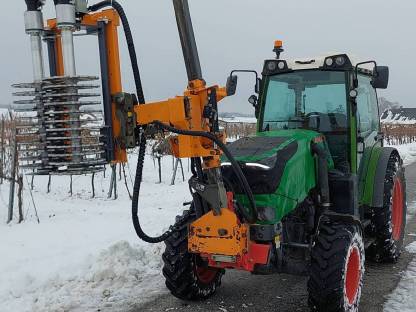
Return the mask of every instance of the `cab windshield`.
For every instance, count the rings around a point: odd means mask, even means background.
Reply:
[[[262,120],[262,130],[267,131],[281,129],[303,128],[316,130],[320,132],[332,132],[347,129],[347,111],[346,78],[347,74],[345,72],[313,70],[302,70],[299,71],[271,76],[267,84]]]

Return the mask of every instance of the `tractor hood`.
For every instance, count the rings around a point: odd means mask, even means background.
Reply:
[[[240,139],[228,145],[230,152],[240,164],[255,197],[260,221],[268,223],[275,223],[296,208],[299,203],[303,202],[310,192],[316,185],[316,172],[315,157],[311,150],[311,144],[316,143],[326,145],[322,139],[322,135],[316,132],[308,130],[298,129],[294,130],[284,130],[264,132],[259,133],[255,136]],[[231,185],[236,195],[237,199],[246,209],[250,209],[247,199],[238,183],[230,164],[224,159],[222,169],[225,181]],[[329,167],[333,167],[332,160]]]

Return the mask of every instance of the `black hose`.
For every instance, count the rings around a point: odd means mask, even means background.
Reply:
[[[171,235],[172,231],[171,229],[160,236],[156,237],[151,237],[146,234],[141,227],[141,226],[138,214],[138,204],[142,179],[144,162],[146,147],[146,139],[144,135],[141,135],[139,146],[139,151],[137,163],[136,172],[133,190],[132,203],[132,220],[137,236],[144,241],[150,243],[158,243],[164,241]],[[130,59],[133,72],[137,95],[139,104],[145,104],[145,99],[141,80],[133,38],[127,17],[123,8],[117,1],[103,1],[89,7],[89,11],[94,12],[106,7],[111,6],[116,10],[121,19],[129,52]]]
[[[134,42],[129,23],[123,7],[116,1],[105,0],[89,7],[88,10],[94,12],[99,10],[105,7],[112,6],[117,12],[121,20],[123,27],[128,48],[132,68],[135,82],[137,96],[139,104],[145,104],[145,99],[141,79]]]
[[[146,144],[146,139],[143,133],[140,141],[138,158],[133,192],[132,203],[132,218],[134,227],[137,234],[139,238],[146,242],[151,243],[158,243],[162,242],[168,238],[172,233],[172,227],[167,231],[160,236],[156,237],[151,237],[146,234],[142,229],[138,215],[138,204],[142,179],[144,160],[145,156]]]
[[[155,121],[151,123],[156,125],[162,129],[174,133],[182,135],[195,136],[204,137],[214,142],[223,152],[230,162],[234,172],[242,187],[244,192],[248,198],[251,208],[249,213],[243,209],[242,213],[245,219],[250,223],[254,223],[257,219],[257,213],[255,201],[254,196],[246,178],[240,166],[228,149],[224,143],[214,135],[210,133],[201,131],[197,131],[181,130],[167,125],[159,121]]]

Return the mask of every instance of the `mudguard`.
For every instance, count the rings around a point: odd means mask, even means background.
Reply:
[[[359,218],[356,216],[350,214],[346,214],[338,213],[331,211],[325,211],[321,216],[318,222],[317,230],[318,232],[322,224],[329,222],[330,223],[338,222],[339,223],[351,225],[355,225],[362,229],[362,224]]]
[[[399,154],[395,148],[389,147],[373,147],[365,150],[360,167],[359,175],[360,203],[361,206],[374,207],[383,207],[384,189],[384,181],[388,162],[392,154]]]

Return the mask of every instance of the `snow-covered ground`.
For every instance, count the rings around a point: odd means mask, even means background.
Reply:
[[[69,177],[53,177],[51,194],[46,194],[47,178],[36,177],[33,195],[40,219],[40,225],[36,220],[27,185],[25,190],[24,205],[26,220],[23,224],[5,225],[8,193],[8,185],[4,184],[0,186],[0,312],[47,311],[127,311],[130,305],[143,301],[158,292],[164,291],[161,269],[161,256],[163,245],[148,245],[137,238],[131,222],[131,203],[124,185],[124,181],[118,182],[119,200],[107,199],[109,180],[107,171],[107,180],[100,173],[95,179],[97,198],[91,199],[90,177],[74,177],[73,196],[69,196]],[[174,219],[183,209],[182,203],[190,199],[187,183],[178,174],[175,186],[169,186],[172,173],[172,158],[167,156],[163,161],[163,184],[155,184],[158,180],[157,170],[149,156],[146,163],[140,203],[140,215],[146,231],[153,235],[167,229]],[[132,176],[135,169],[135,156],[130,162]],[[187,160],[183,164],[187,175]],[[131,191],[131,180],[129,186]]]
[[[6,183],[0,186],[0,312],[49,311],[128,311],[130,306],[147,300],[156,294],[166,291],[161,273],[163,244],[151,245],[144,243],[136,237],[131,220],[131,203],[124,185],[124,181],[118,181],[119,200],[106,199],[109,185],[109,171],[105,179],[101,173],[95,177],[96,198],[91,198],[91,177],[74,177],[73,188],[73,196],[69,195],[69,177],[53,177],[51,193],[46,193],[47,177],[36,177],[33,195],[41,224],[37,223],[28,187],[25,179],[24,204],[25,223],[5,225],[9,187]],[[163,158],[163,184],[157,184],[158,177],[157,170],[151,158],[147,156],[140,202],[140,214],[145,230],[151,234],[159,234],[171,225],[176,215],[181,213],[183,209],[182,203],[190,200],[187,182],[183,182],[178,173],[175,186],[169,186],[172,173],[172,157]],[[416,262],[410,268],[397,291],[397,298],[404,298],[416,293],[415,285],[411,285],[416,275]],[[398,147],[407,165],[416,159],[416,145]],[[134,177],[136,157],[132,156],[127,170]],[[388,306],[398,307],[401,300],[391,301]],[[183,161],[185,173],[188,177],[187,160]],[[131,181],[129,176],[128,183],[131,191]],[[414,212],[416,208],[412,206],[410,210]]]

